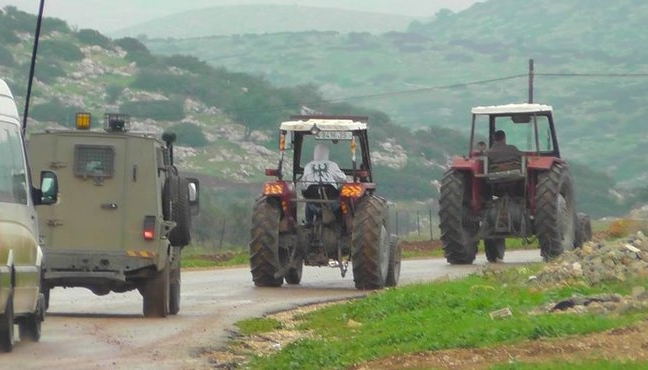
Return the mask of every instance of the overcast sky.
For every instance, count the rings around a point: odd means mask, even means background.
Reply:
[[[433,16],[439,9],[447,8],[456,12],[467,8],[477,1],[473,0],[184,0],[180,1],[176,0],[45,0],[44,12],[45,16],[63,19],[71,25],[80,28],[92,28],[104,33],[141,23],[156,18],[183,11],[216,6],[252,4],[276,4],[335,8],[404,15],[428,17]],[[40,0],[0,0],[0,7],[12,5],[28,13],[37,14]]]

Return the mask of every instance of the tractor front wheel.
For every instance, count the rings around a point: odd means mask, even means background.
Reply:
[[[488,262],[495,263],[503,261],[505,250],[505,238],[495,238],[491,239],[484,239],[485,252]]]

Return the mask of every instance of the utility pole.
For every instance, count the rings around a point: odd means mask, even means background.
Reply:
[[[528,103],[533,103],[533,95],[534,85],[533,87],[534,79],[534,61],[533,59],[529,59],[529,63],[528,84]]]
[[[42,21],[43,16],[44,2],[46,0],[41,0],[40,3],[38,16],[37,21],[37,26],[35,32],[33,49],[32,53],[30,66],[28,83],[23,116],[22,131],[23,136],[25,135],[29,110],[29,105],[35,69],[37,53]]]

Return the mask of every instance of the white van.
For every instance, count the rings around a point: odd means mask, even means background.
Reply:
[[[58,179],[53,171],[42,171],[40,189],[34,188],[32,184],[21,125],[13,96],[6,82],[0,78],[0,351],[8,352],[12,350],[14,345],[14,324],[18,324],[20,340],[39,341],[45,308],[44,297],[40,290],[42,253],[40,244],[37,213],[34,206],[56,203],[58,195]]]

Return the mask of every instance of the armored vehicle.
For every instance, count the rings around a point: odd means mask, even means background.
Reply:
[[[252,277],[255,285],[261,287],[280,287],[284,281],[289,284],[300,284],[304,265],[339,268],[343,278],[347,272],[348,262],[352,263],[354,282],[357,289],[379,289],[397,284],[400,274],[401,252],[397,237],[389,235],[389,216],[387,200],[376,194],[376,184],[373,177],[367,129],[369,118],[356,116],[303,116],[294,116],[280,124],[280,146],[281,158],[277,168],[266,169],[266,175],[277,178],[265,183],[261,196],[257,199],[253,212],[250,248],[250,261]],[[306,182],[303,178],[316,142],[329,144],[331,158],[340,168],[346,180],[340,183]],[[292,167],[287,177],[283,170],[286,151],[293,151],[288,166]],[[309,220],[302,218],[306,213],[305,207],[311,207],[313,218]],[[327,164],[323,164],[314,171],[327,172]],[[356,158],[357,147],[360,152],[359,163]]]
[[[14,324],[18,323],[20,339],[39,341],[41,334],[41,323],[44,319],[45,305],[45,298],[40,288],[41,271],[43,256],[39,238],[39,228],[35,206],[56,203],[58,194],[58,183],[56,175],[48,169],[40,172],[40,189],[32,187],[31,177],[17,108],[12,94],[6,82],[0,79],[0,350],[7,352],[12,350],[14,345]]]
[[[547,261],[592,239],[589,216],[577,212],[574,186],[568,164],[561,156],[553,116],[553,108],[548,105],[525,103],[472,108],[472,127],[469,150],[466,156],[453,158],[451,166],[442,179],[439,203],[441,238],[446,259],[450,264],[471,264],[476,257],[479,241],[483,239],[485,252],[488,261],[497,262],[503,259],[506,237],[537,238],[542,256]]]
[[[47,169],[56,170],[63,191],[57,204],[39,213],[42,238],[44,242],[43,289],[49,305],[49,290],[55,287],[84,287],[99,295],[138,289],[143,297],[143,312],[145,317],[164,317],[168,314],[177,314],[180,308],[180,261],[182,248],[190,243],[191,218],[198,210],[199,183],[197,179],[181,177],[174,163],[173,152],[174,133],[164,133],[161,142],[154,133],[130,131],[130,116],[117,113],[105,113],[103,130],[92,129],[92,116],[88,113],[78,113],[76,117],[76,129],[53,129],[31,135],[28,145],[34,171]]]

